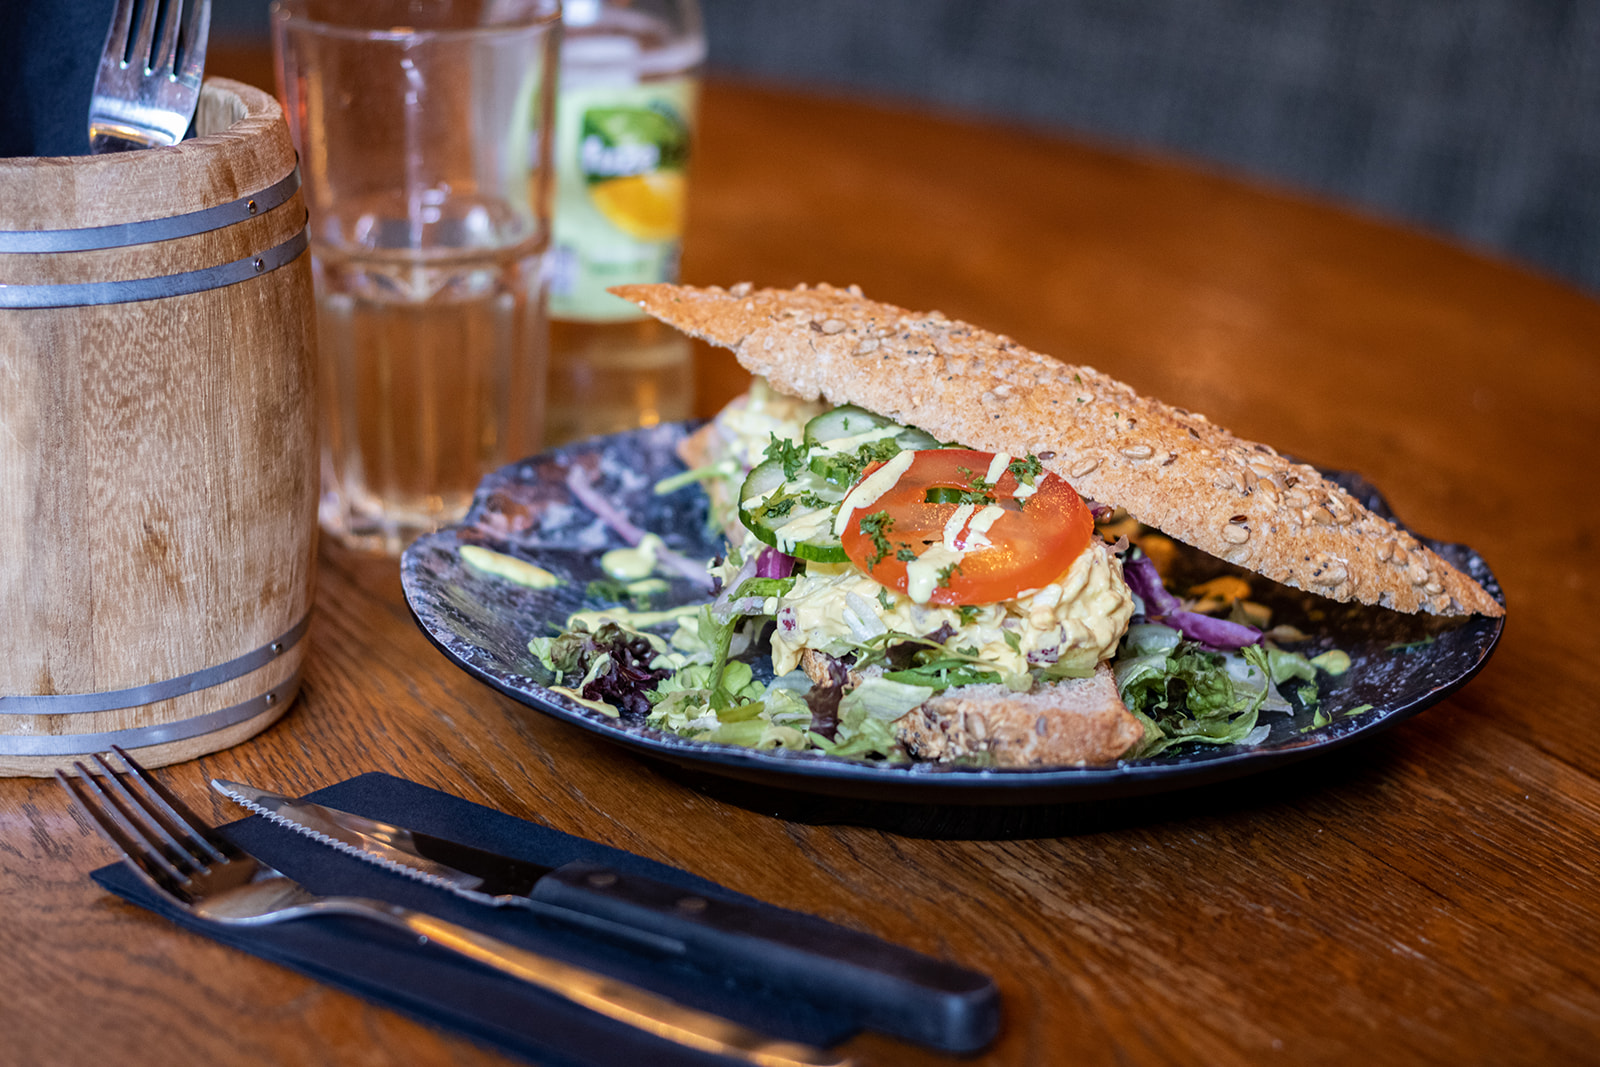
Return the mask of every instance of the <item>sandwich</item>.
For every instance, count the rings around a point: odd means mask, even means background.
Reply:
[[[589,619],[530,645],[576,700],[694,740],[807,750],[853,758],[1005,767],[1100,766],[1185,744],[1256,743],[1267,733],[1263,717],[1316,702],[1318,679],[1340,671],[1340,654],[1270,621],[1239,577],[1179,596],[1162,582],[1159,548],[1178,540],[1234,567],[1235,573],[1336,601],[1437,616],[1502,615],[1503,606],[1479,584],[1317,471],[1085,367],[1063,363],[969,324],[871,301],[856,288],[765,289],[622,286],[613,291],[681,331],[732,350],[755,384],[679,449],[690,470],[663,490],[698,480],[727,539],[727,554],[713,564],[716,592],[669,637],[630,624],[626,611]],[[770,657],[770,679],[751,670],[750,658]]]

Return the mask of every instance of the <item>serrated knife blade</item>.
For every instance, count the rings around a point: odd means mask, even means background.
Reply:
[[[277,823],[345,853],[493,907],[526,903],[535,883],[554,869],[306,801],[297,800],[240,783],[213,779],[213,787],[237,803]]]
[[[806,914],[699,894],[663,882],[593,864],[572,863],[552,868],[236,782],[212,779],[213,788],[246,809],[340,851],[484,905],[520,907],[666,953],[683,954],[702,967],[757,977],[762,983],[820,1003],[848,1003],[868,1029],[947,1051],[974,1051],[991,1042],[999,1026],[998,990],[987,976]]]

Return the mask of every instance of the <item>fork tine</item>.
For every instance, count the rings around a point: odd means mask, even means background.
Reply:
[[[102,51],[102,63],[108,62],[114,55],[121,62],[126,62],[131,24],[135,0],[116,0],[116,2],[105,45]]]
[[[211,0],[188,0],[183,25],[178,44],[178,53],[174,69],[177,77],[198,83],[202,75],[209,32],[211,9]]]
[[[136,66],[139,71],[146,72],[152,69],[152,48],[158,11],[160,0],[143,0],[140,4],[137,32],[126,60],[129,66]]]
[[[125,860],[143,877],[158,889],[168,894],[183,895],[180,887],[187,879],[148,840],[140,829],[134,825],[104,791],[89,770],[80,762],[74,762],[78,777],[71,777],[57,769],[55,777],[108,841],[122,853]]]
[[[184,0],[166,0],[161,6],[156,45],[151,57],[150,68],[154,71],[174,71],[176,67],[176,55],[179,44],[179,33],[183,20]]]
[[[130,776],[141,788],[149,802],[141,805],[156,818],[164,819],[167,827],[190,841],[200,853],[209,858],[209,862],[224,861],[241,855],[239,850],[196,815],[180,800],[157,781],[123,749],[112,745],[112,750],[123,762]]]
[[[91,757],[104,773],[100,780],[103,788],[109,786],[106,795],[119,806],[123,815],[141,828],[144,838],[161,851],[174,866],[187,874],[208,869],[214,859],[205,847],[195,849],[178,838],[190,836],[181,827],[175,826],[142,797],[130,789],[125,778],[102,755],[96,754]]]

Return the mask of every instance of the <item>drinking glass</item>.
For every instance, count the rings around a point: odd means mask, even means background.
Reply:
[[[560,42],[559,0],[277,0],[270,9],[279,89],[300,157],[309,216],[318,322],[322,494],[319,511],[322,528],[351,547],[395,554],[417,535],[462,517],[484,472],[538,450],[541,442],[548,338],[543,270],[549,235],[550,137]]]

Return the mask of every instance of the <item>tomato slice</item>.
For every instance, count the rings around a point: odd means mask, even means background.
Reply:
[[[971,450],[943,449],[916,452],[910,465],[893,485],[875,500],[853,510],[840,540],[853,563],[889,589],[940,605],[990,604],[1013,599],[1021,592],[1045,586],[1062,575],[1091,542],[1093,518],[1080,496],[1061,478],[1049,472],[1035,477],[1035,492],[1018,497],[1019,482],[1008,465],[991,486],[984,484],[996,454]],[[952,533],[950,544],[961,553],[958,561],[943,546],[947,526],[962,504],[966,503],[966,517]],[[880,462],[866,468],[858,485],[884,465]],[[908,570],[908,563],[932,551],[921,567]],[[930,566],[941,572],[927,593]],[[999,515],[983,514],[986,507],[999,507]],[[985,532],[976,529],[992,518]]]

